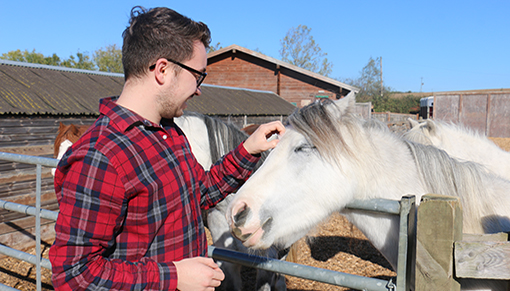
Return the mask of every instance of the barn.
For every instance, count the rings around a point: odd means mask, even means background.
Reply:
[[[258,90],[271,91],[285,99],[298,107],[303,107],[318,99],[327,98],[335,100],[344,97],[351,91],[358,92],[359,89],[330,78],[312,72],[254,51],[242,47],[237,45],[231,45],[208,54],[208,63],[207,70],[209,74],[207,80],[209,84],[219,85],[224,86],[246,88]]]
[[[108,73],[0,60],[0,152],[49,157],[53,157],[53,144],[60,122],[67,124],[92,124],[98,115],[99,98],[120,95],[124,82],[123,74]],[[275,120],[283,120],[297,108],[273,92],[202,84],[202,96],[193,98],[188,104],[188,110],[217,117],[241,127],[253,123],[259,123]],[[30,165],[0,161],[0,199],[30,205],[35,204],[35,167]],[[34,218],[0,209],[0,243],[14,247],[22,247],[33,243],[32,229],[34,225]],[[50,169],[43,167],[42,194],[42,207],[49,210],[58,210],[53,188],[53,181]],[[43,237],[53,237],[53,225],[48,220],[41,229]]]

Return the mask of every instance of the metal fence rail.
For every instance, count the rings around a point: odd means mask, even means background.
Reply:
[[[36,207],[30,207],[30,214],[26,209],[21,212],[30,215],[35,216],[36,247],[35,256],[33,257],[29,254],[24,255],[19,253],[14,249],[6,247],[1,249],[11,254],[11,256],[15,257],[19,256],[27,259],[27,262],[35,264],[36,268],[36,287],[38,291],[42,290],[41,267],[42,265],[49,266],[49,261],[44,263],[41,262],[41,211],[41,190],[42,170],[42,166],[51,167],[56,167],[58,163],[57,159],[25,155],[15,154],[0,152],[0,160],[36,165]],[[14,206],[9,203],[2,203],[4,207]],[[0,285],[7,287],[1,283]]]
[[[414,254],[408,251],[414,249],[413,243],[415,236],[414,218],[415,214],[415,196],[404,196],[401,201],[395,201],[383,199],[377,199],[366,201],[353,201],[347,208],[369,211],[383,212],[400,216],[399,251],[397,277],[397,284],[383,280],[344,273],[261,257],[250,255],[209,246],[208,255],[212,258],[293,276],[360,290],[370,290],[377,291],[390,290],[405,291],[409,290],[411,270],[410,261]],[[0,200],[0,207],[8,210],[20,212],[36,217],[36,256],[9,247],[0,245],[0,253],[31,263],[36,265],[37,279],[37,290],[41,290],[41,267],[51,270],[51,265],[48,259],[41,258],[40,235],[40,218],[56,221],[58,213],[40,208],[41,185],[41,166],[56,167],[59,160],[48,158],[14,154],[0,152],[0,160],[32,164],[36,165],[37,169],[36,196],[36,207]],[[0,290],[17,290],[10,287],[0,284]]]
[[[359,290],[364,290],[383,291],[394,290],[394,284],[390,281],[360,276],[324,269],[283,261],[276,259],[261,257],[210,246],[208,248],[208,256],[218,260],[239,264],[245,266],[302,278],[306,279]]]

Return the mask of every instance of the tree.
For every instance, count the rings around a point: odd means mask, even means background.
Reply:
[[[282,46],[280,50],[281,60],[294,65],[325,76],[329,76],[331,74],[333,65],[326,59],[327,53],[323,52],[310,34],[311,29],[304,25],[300,25],[296,28],[291,28],[287,33],[283,40],[280,40]]]
[[[381,93],[381,83],[380,58],[373,59],[371,56],[368,62],[363,68],[360,73],[360,77],[356,79],[349,79],[343,80],[343,82],[358,88],[361,90],[356,94],[356,102],[371,102],[373,106],[374,111],[381,112],[408,113],[413,110],[413,107],[419,106],[419,98],[414,98],[411,96],[406,96],[403,98],[392,98],[393,93],[391,88],[383,85]]]
[[[348,79],[344,81],[346,83],[360,89],[356,96],[357,102],[372,102],[375,111],[384,111],[384,106],[381,104],[385,104],[388,100],[388,95],[392,88],[384,87],[381,93],[381,73],[379,65],[380,59],[378,58],[374,59],[370,56],[368,63],[363,68],[360,73],[360,77],[356,79]]]
[[[123,73],[122,58],[122,50],[115,45],[117,44],[113,44],[100,49],[95,52],[93,56],[93,60],[99,69],[99,71],[119,73]]]
[[[222,49],[222,47],[219,41],[218,43],[217,43],[214,45],[210,45],[208,49],[207,53],[210,53],[220,49]]]
[[[76,59],[75,56],[71,55],[70,58],[61,62],[61,66],[72,68],[87,70],[95,70],[96,68],[93,62],[91,61],[89,56],[79,52],[76,55]]]
[[[37,53],[34,49],[31,53],[27,50],[23,51],[19,50],[12,51],[2,54],[1,58],[7,60],[32,63],[50,65],[59,66],[61,61],[59,57],[55,53],[50,57],[46,57],[41,53]]]
[[[2,54],[1,58],[3,59],[22,62],[41,64],[56,66],[61,66],[80,69],[91,70],[95,70],[96,68],[93,62],[91,61],[89,56],[79,52],[76,55],[76,59],[72,54],[69,59],[62,61],[55,53],[51,56],[46,57],[41,53],[37,53],[34,49],[31,53],[27,50],[23,51],[19,50],[12,51]]]

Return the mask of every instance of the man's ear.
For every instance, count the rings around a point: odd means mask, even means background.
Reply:
[[[169,66],[167,59],[161,58],[156,62],[153,72],[157,82],[160,84],[164,83],[166,78],[170,77]]]

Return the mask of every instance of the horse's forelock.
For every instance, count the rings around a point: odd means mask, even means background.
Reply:
[[[337,147],[340,146],[347,150],[347,146],[338,127],[340,121],[335,114],[336,105],[332,102],[325,101],[313,103],[294,112],[288,119],[288,123],[298,132],[304,136],[309,142],[315,146],[321,155],[329,159],[333,159],[338,155]]]

